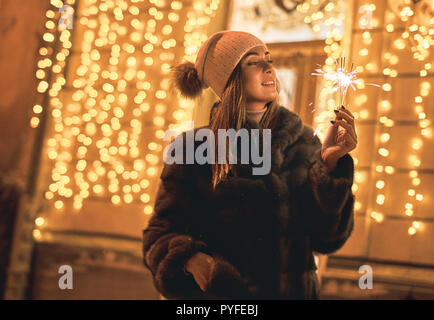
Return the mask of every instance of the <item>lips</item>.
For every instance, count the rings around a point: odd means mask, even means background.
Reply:
[[[265,81],[261,83],[264,86],[274,86],[275,84],[275,80],[271,78],[270,79],[266,79]]]

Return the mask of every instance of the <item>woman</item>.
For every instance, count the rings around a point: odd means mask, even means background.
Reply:
[[[342,106],[338,109],[322,145],[311,128],[305,126],[297,115],[278,104],[279,85],[266,45],[252,34],[236,31],[222,31],[211,36],[200,48],[195,65],[187,61],[174,67],[173,83],[184,97],[196,98],[204,88],[211,87],[220,98],[220,102],[214,105],[209,127],[216,135],[219,129],[245,129],[252,133],[252,129],[271,130],[271,171],[266,175],[252,175],[252,163],[187,164],[183,163],[165,164],[156,198],[154,214],[143,232],[143,244],[144,264],[152,273],[156,288],[165,298],[202,299],[272,298],[277,299],[318,299],[319,289],[313,252],[330,253],[342,247],[352,232],[354,196],[351,191],[354,167],[352,157],[347,153],[357,146],[353,115]],[[171,143],[184,142],[188,136],[184,132]],[[221,147],[215,138],[215,150]]]

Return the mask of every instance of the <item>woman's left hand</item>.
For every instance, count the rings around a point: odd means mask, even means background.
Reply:
[[[333,171],[336,167],[338,160],[349,152],[355,149],[357,145],[357,136],[355,128],[354,117],[350,111],[341,106],[338,110],[335,110],[336,116],[335,121],[332,121],[332,126],[329,128],[322,146],[321,153],[322,160],[328,167],[329,171]],[[340,125],[344,129],[338,130],[338,129]]]

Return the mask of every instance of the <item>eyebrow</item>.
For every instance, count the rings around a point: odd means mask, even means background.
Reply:
[[[258,56],[260,55],[256,52],[251,52],[247,54],[246,54],[245,58],[244,56],[245,60],[248,56],[252,55],[256,55]],[[267,51],[266,50],[265,55],[269,55],[270,53],[271,52]]]

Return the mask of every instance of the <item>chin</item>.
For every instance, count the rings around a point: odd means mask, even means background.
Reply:
[[[270,95],[267,97],[268,102],[270,102],[272,100],[276,99],[278,95],[276,94],[278,93]]]

